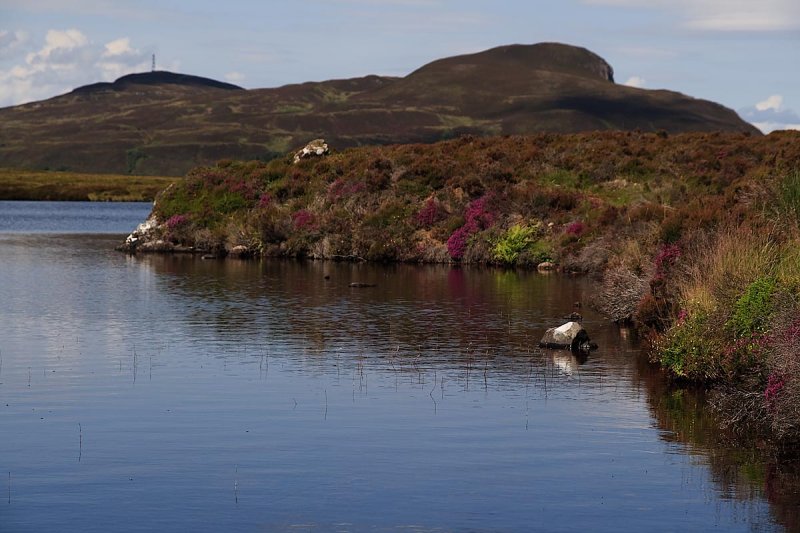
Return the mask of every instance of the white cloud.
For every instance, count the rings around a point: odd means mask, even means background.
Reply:
[[[234,71],[225,74],[224,77],[226,81],[233,83],[239,83],[245,80],[245,75],[239,72]]]
[[[26,58],[26,62],[31,65],[39,63],[44,63],[54,59],[62,60],[67,54],[67,52],[82,48],[88,44],[88,38],[82,33],[75,29],[63,30],[49,30],[46,35],[44,47],[37,52],[28,54]]]
[[[758,102],[752,106],[739,110],[741,116],[765,133],[777,130],[791,129],[796,130],[800,130],[800,116],[792,110],[784,107],[782,95],[772,95],[762,101]]]
[[[732,31],[755,32],[789,31],[800,29],[800,3],[796,0],[761,0],[757,2],[750,0],[582,0],[589,4],[625,7],[654,8],[675,12],[682,20],[681,25],[689,29],[711,31]]]
[[[150,65],[147,59],[147,54],[131,47],[129,38],[124,37],[105,44],[100,60],[97,61],[96,65],[101,71],[101,78],[108,82],[131,72],[147,70]]]
[[[636,88],[642,88],[646,86],[646,80],[639,76],[632,76],[626,81],[622,84],[624,85]]]
[[[13,65],[5,70],[0,70],[0,106],[14,105],[32,101],[67,92],[79,86],[100,81],[111,81],[125,74],[149,69],[149,55],[132,47],[129,38],[125,37],[114,40],[102,45],[96,45],[83,33],[76,29],[59,30],[53,29],[48,31],[40,48],[27,54],[24,63]],[[0,36],[0,44],[11,40],[7,33]],[[15,34],[13,42],[19,41],[23,38]]]
[[[765,111],[771,109],[775,111],[780,111],[782,107],[783,99],[782,95],[770,95],[766,100],[756,103],[755,106],[756,110],[761,111]]]
[[[130,39],[126,37],[115,40],[105,44],[105,50],[103,53],[103,57],[110,57],[133,53],[137,52],[130,47]]]

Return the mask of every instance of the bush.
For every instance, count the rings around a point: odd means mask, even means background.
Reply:
[[[495,260],[505,264],[511,265],[515,264],[520,254],[530,246],[535,240],[535,236],[538,230],[537,226],[531,227],[518,224],[508,229],[504,236],[496,243],[493,249],[493,255]]]
[[[462,259],[467,247],[469,238],[473,231],[472,226],[466,224],[453,232],[453,234],[447,239],[447,246],[448,252],[451,258],[457,260]]]
[[[658,345],[658,361],[673,372],[677,376],[697,381],[713,381],[720,377],[721,373],[720,362],[721,351],[713,326],[710,313],[706,311],[691,312],[679,323],[672,327]]]
[[[602,285],[596,300],[595,304],[601,312],[616,322],[626,322],[631,320],[637,310],[639,303],[648,292],[648,284],[646,278],[623,266],[609,269],[605,274]]]
[[[418,227],[429,228],[446,217],[446,214],[438,201],[434,198],[430,196],[418,213],[414,217],[414,222]]]
[[[530,244],[519,256],[517,260],[517,265],[528,265],[535,266],[543,262],[552,261],[554,256],[554,253],[552,245],[544,239],[539,239]]]
[[[574,221],[567,225],[565,232],[568,235],[579,237],[586,231],[586,226],[583,222],[579,221]]]
[[[447,244],[448,250],[452,259],[460,260],[464,257],[470,237],[475,233],[481,230],[489,227],[494,223],[496,216],[493,212],[489,210],[489,200],[492,198],[488,195],[471,202],[465,211],[464,217],[465,221],[464,225],[457,229],[448,239]]]
[[[742,295],[734,304],[732,314],[726,325],[734,334],[737,338],[750,337],[755,334],[765,332],[774,310],[772,302],[772,297],[776,287],[775,278],[759,278],[748,286]]]
[[[763,397],[770,420],[772,430],[777,436],[782,437],[800,438],[800,359],[797,348],[800,344],[800,318],[793,318],[790,322],[772,334],[770,340],[771,348],[768,361],[770,372],[764,387]]]

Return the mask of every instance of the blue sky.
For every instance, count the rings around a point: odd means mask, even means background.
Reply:
[[[290,83],[374,74],[404,75],[432,60],[507,44],[553,41],[583,46],[604,57],[615,69],[616,81],[651,89],[664,88],[720,102],[766,131],[800,125],[800,39],[800,0],[555,0],[551,1],[471,0],[265,0],[190,1],[164,0],[0,0],[0,107],[44,99],[96,81],[110,81],[126,73],[150,70],[151,54],[156,53],[157,68],[227,80],[249,88],[274,87]]]

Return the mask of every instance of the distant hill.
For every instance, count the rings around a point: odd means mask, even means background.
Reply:
[[[130,74],[119,78],[112,83],[106,82],[101,82],[84,86],[73,90],[71,94],[83,94],[99,92],[107,90],[120,91],[143,85],[157,86],[162,85],[172,85],[191,86],[199,88],[208,88],[234,90],[245,90],[241,87],[231,84],[197,76],[174,73],[166,71],[153,71],[151,72]]]
[[[372,144],[437,141],[465,134],[479,135],[624,130],[681,132],[700,131],[736,131],[760,134],[731,110],[713,102],[692,98],[676,92],[643,90],[614,84],[612,66],[587,49],[553,43],[532,45],[512,45],[434,61],[401,78],[376,76],[289,85],[277,88],[246,90],[231,84],[195,76],[159,71],[125,76],[112,83],[95,83],[44,101],[0,109],[0,167],[168,175],[181,175],[191,167],[225,158],[267,159],[284,154],[315,137],[323,137],[335,148]]]

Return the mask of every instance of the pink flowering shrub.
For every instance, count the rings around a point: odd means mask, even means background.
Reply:
[[[176,243],[188,242],[192,228],[190,216],[185,214],[177,214],[170,217],[165,221],[164,226],[166,230],[163,237],[168,241]]]
[[[656,277],[662,277],[678,262],[682,255],[682,252],[680,248],[677,244],[664,244],[661,248],[655,258],[654,261],[656,269]]]
[[[727,346],[723,349],[721,362],[725,371],[731,376],[735,376],[754,367],[761,367],[765,362],[767,351],[769,350],[770,338],[763,335],[752,335],[754,336],[740,338]]]
[[[315,215],[309,211],[305,209],[301,209],[296,212],[292,214],[292,220],[293,226],[297,229],[313,229],[315,225],[316,221]]]
[[[447,247],[451,258],[459,260],[463,257],[467,247],[469,239],[473,234],[489,227],[493,224],[496,218],[494,214],[488,210],[489,194],[470,203],[465,212],[465,224],[456,230],[449,238],[447,242]]]
[[[190,219],[188,215],[182,214],[176,214],[167,219],[165,223],[168,230],[172,231],[184,226],[189,223]]]
[[[583,222],[579,221],[575,221],[567,225],[565,231],[567,235],[581,236],[586,230],[586,226]]]
[[[785,384],[785,380],[783,376],[773,373],[768,376],[767,386],[764,392],[764,398],[770,411],[774,411],[776,407],[776,401],[778,396],[784,388]]]
[[[465,224],[465,225],[457,229],[448,239],[447,244],[448,252],[451,258],[459,260],[463,257],[468,244],[468,240],[472,233],[472,227]]]
[[[464,215],[467,225],[472,224],[477,230],[481,229],[485,229],[492,226],[496,218],[495,214],[488,210],[488,203],[491,198],[488,194],[470,203]]]
[[[327,196],[329,201],[334,202],[344,198],[358,194],[366,190],[366,185],[360,181],[348,181],[338,178],[328,186]]]
[[[420,227],[429,228],[444,218],[444,213],[439,203],[433,198],[429,198],[420,210],[414,217],[414,224]]]
[[[272,204],[272,197],[269,193],[264,193],[259,197],[258,206],[260,209],[264,209],[268,207]]]

